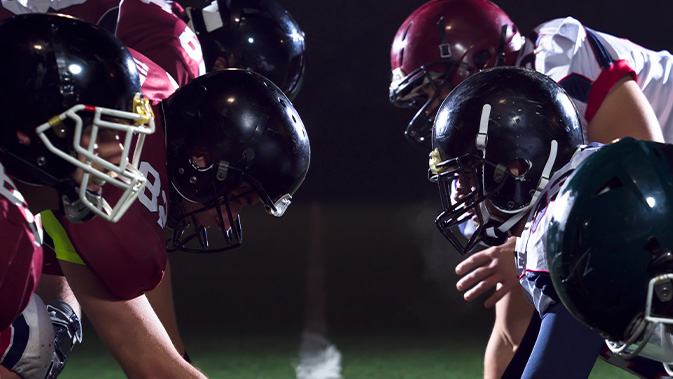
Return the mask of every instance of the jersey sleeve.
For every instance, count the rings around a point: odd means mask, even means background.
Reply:
[[[6,329],[12,322],[25,308],[35,290],[41,274],[43,261],[41,242],[41,227],[39,217],[34,217],[27,208],[27,205],[9,178],[4,174],[4,169],[0,164],[0,240],[4,246],[0,250],[0,298],[2,302],[0,309],[0,330]]]
[[[144,96],[148,98],[153,106],[156,106],[163,100],[171,96],[179,86],[175,79],[168,72],[144,55],[132,48],[129,48],[138,69],[141,85],[141,90]],[[154,111],[155,117],[159,116],[160,112]],[[160,125],[159,121],[154,124]]]
[[[116,33],[118,38],[128,46],[143,54],[168,72],[177,82],[181,86],[206,72],[200,44],[197,37],[184,21],[177,16],[171,3],[161,0],[151,0],[147,1],[135,0],[124,0],[120,6],[119,16]]]
[[[568,93],[577,107],[585,134],[587,128],[609,91],[619,79],[625,75],[631,75],[636,78],[635,70],[627,60],[620,58],[603,34],[587,28],[575,19],[569,17],[564,19],[557,19],[541,24],[531,32],[517,61],[518,65],[534,69],[549,76],[561,85]]]

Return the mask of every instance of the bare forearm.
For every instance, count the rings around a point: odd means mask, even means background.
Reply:
[[[146,378],[150,377],[173,378],[206,378],[201,372],[184,360],[174,347],[166,331],[144,295],[128,300],[121,301],[113,298],[96,277],[84,266],[66,263],[61,264],[72,289],[80,303],[83,311],[94,326],[101,340],[129,378]]]
[[[493,329],[485,352],[484,373],[484,378],[500,378],[509,364],[520,344],[522,340],[534,309],[525,298],[520,288],[511,291],[500,300],[496,305],[496,317]]]

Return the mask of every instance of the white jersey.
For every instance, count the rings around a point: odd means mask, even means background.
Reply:
[[[556,19],[542,24],[535,28],[527,40],[517,60],[517,65],[534,69],[551,77],[565,89],[573,100],[580,114],[583,131],[586,137],[587,127],[610,89],[624,75],[631,74],[637,82],[658,118],[666,142],[673,143],[673,55],[666,51],[655,52],[644,48],[628,40],[592,30],[584,26],[576,19],[570,17],[563,19]]]
[[[556,295],[552,288],[546,253],[546,236],[550,224],[551,210],[555,203],[556,197],[568,177],[579,165],[585,159],[599,149],[603,145],[597,144],[578,148],[570,162],[556,172],[531,208],[529,216],[521,236],[517,238],[515,250],[516,256],[517,273],[527,298],[536,308],[541,315],[556,301]]]

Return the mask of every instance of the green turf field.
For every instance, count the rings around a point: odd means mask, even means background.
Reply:
[[[440,378],[477,378],[481,376],[482,339],[476,341],[460,338],[452,339],[445,336],[435,336],[404,333],[369,334],[359,333],[330,337],[342,353],[342,377],[348,379],[417,379]],[[225,336],[190,336],[186,338],[194,363],[211,378],[260,379],[290,379],[295,377],[294,366],[298,359],[299,336],[292,334],[237,334]],[[73,353],[66,369],[60,377],[64,379],[74,378],[124,378],[123,373],[93,334],[88,332],[88,338]],[[599,360],[590,378],[632,378],[634,377]]]
[[[493,321],[493,309],[484,309],[481,300],[466,303],[454,286],[458,278],[452,269],[463,257],[446,249],[447,243],[431,222],[437,214],[435,203],[426,210],[418,205],[383,206],[323,205],[322,216],[316,216],[310,206],[298,204],[281,220],[252,212],[246,219],[246,232],[249,238],[242,247],[225,254],[191,254],[175,253],[170,256],[178,317],[184,341],[194,364],[211,378],[260,379],[295,379],[294,365],[299,361],[300,334],[309,298],[306,294],[310,247],[304,235],[320,235],[310,228],[324,224],[324,238],[319,241],[324,255],[324,281],[310,288],[325,287],[324,297],[317,299],[317,305],[324,301],[325,323],[330,329],[328,337],[342,353],[342,377],[346,379],[386,379],[481,378],[483,352]],[[61,378],[124,378],[123,373],[98,340],[85,315],[83,345],[76,348]],[[633,376],[599,361],[590,378],[629,378]],[[288,239],[288,231],[299,231],[295,238]]]

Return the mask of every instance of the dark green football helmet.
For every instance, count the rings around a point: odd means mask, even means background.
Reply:
[[[587,158],[569,178],[557,197],[547,238],[547,256],[553,284],[563,303],[577,319],[600,333],[614,352],[626,358],[639,354],[663,361],[661,353],[673,353],[660,344],[660,352],[656,353],[644,347],[662,335],[670,340],[669,324],[673,324],[673,206],[673,179],[670,162],[673,157],[673,145],[625,138],[599,150]]]

